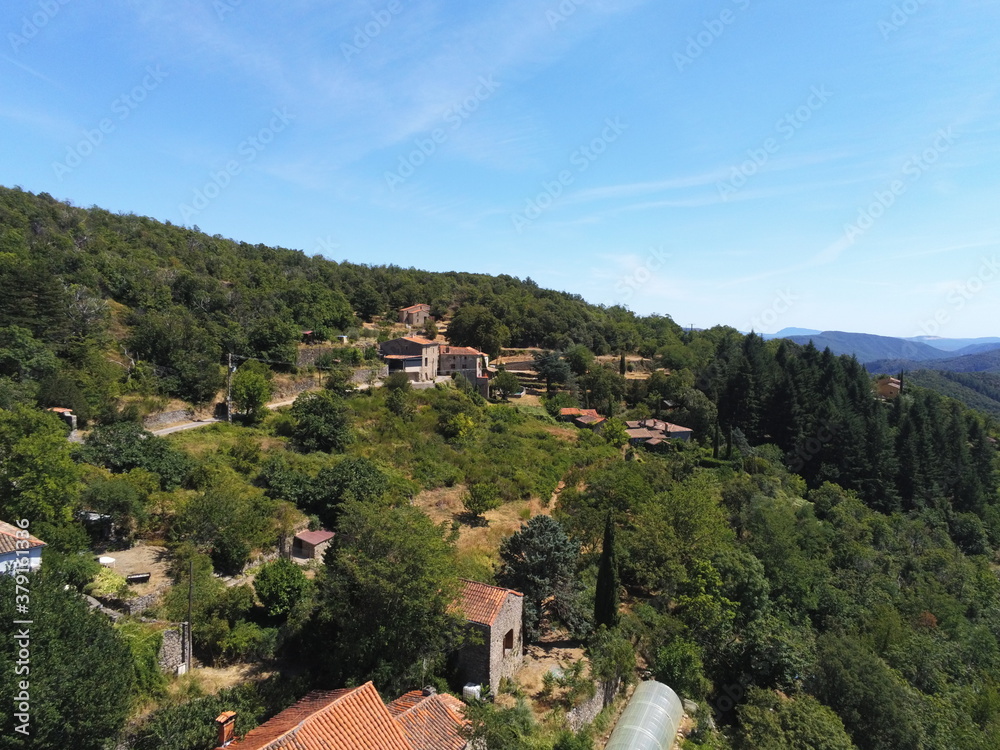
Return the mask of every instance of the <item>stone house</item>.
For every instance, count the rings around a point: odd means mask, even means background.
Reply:
[[[898,397],[902,391],[902,383],[899,378],[889,377],[880,378],[876,383],[876,390],[879,398],[886,400],[892,400]]]
[[[19,572],[35,571],[41,567],[41,552],[46,543],[33,536],[26,530],[6,522],[0,521],[0,574],[8,574],[13,575]]]
[[[483,397],[489,397],[489,386],[488,355],[471,347],[442,346],[440,350],[438,375],[443,376],[451,376],[458,374],[464,375]]]
[[[458,668],[464,683],[488,684],[493,694],[497,693],[502,678],[513,678],[522,665],[523,657],[522,619],[523,607],[523,595],[516,591],[463,579],[460,594],[456,604],[472,629],[481,635],[481,643],[468,645],[461,650],[458,659]]]
[[[630,444],[635,445],[643,444],[648,447],[655,448],[670,440],[678,440],[689,443],[693,436],[693,431],[689,428],[656,419],[646,419],[635,421],[627,421],[625,424]]]
[[[389,376],[402,371],[412,382],[433,382],[439,371],[440,351],[440,344],[422,337],[413,336],[394,339],[382,343],[379,348],[380,354],[388,365]]]
[[[325,552],[332,542],[335,535],[332,531],[322,530],[315,531],[303,531],[294,536],[292,548],[292,556],[309,560],[322,560]]]
[[[398,322],[411,326],[423,326],[427,320],[431,319],[429,304],[417,304],[412,306],[400,309],[399,312]]]

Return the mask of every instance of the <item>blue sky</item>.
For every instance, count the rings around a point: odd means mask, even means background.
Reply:
[[[888,335],[1000,336],[1000,1],[780,0],[497,0],[481,4],[448,0],[287,0],[281,4],[231,0],[9,0],[0,27],[0,182],[72,201],[199,227],[206,232],[364,263],[509,274],[639,312],[666,314],[685,326],[729,325],[768,333],[790,325]]]

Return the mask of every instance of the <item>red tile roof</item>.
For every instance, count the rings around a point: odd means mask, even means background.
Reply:
[[[35,548],[45,546],[46,543],[35,537],[29,534],[23,538],[24,531],[9,523],[0,521],[0,554],[7,554],[15,552],[18,549],[17,542],[19,538],[22,543],[22,550]],[[24,540],[28,542],[27,548],[23,547]],[[20,538],[18,534],[22,535]]]
[[[466,619],[471,622],[486,625],[493,625],[504,603],[509,595],[522,596],[520,592],[473,581],[462,578],[462,589],[460,593],[458,603]]]
[[[414,336],[412,337],[402,337],[404,340],[424,346],[439,346],[439,343],[430,340],[423,337]]]
[[[328,541],[335,537],[334,532],[323,530],[316,531],[306,531],[298,533],[295,538],[313,545],[317,545]]]
[[[397,722],[401,725],[414,750],[463,750],[468,742],[461,734],[461,728],[466,724],[461,708],[465,707],[451,696],[433,695],[422,700],[395,717]],[[458,702],[458,707],[453,705]]]
[[[408,740],[401,725],[393,720],[372,683],[368,682],[357,688],[311,693],[294,705],[248,733],[243,739],[236,741],[228,746],[240,750],[415,750]]]
[[[483,353],[471,347],[466,347],[444,346],[441,350],[441,355],[455,355],[478,356],[482,356]]]
[[[418,304],[408,307],[400,309],[400,312],[409,312],[418,311],[426,309],[429,310],[431,305],[421,303],[423,304]]]
[[[564,408],[563,408],[559,411],[561,416],[599,416],[599,415],[596,409]]]

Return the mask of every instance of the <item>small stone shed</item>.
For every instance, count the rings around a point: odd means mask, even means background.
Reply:
[[[516,591],[469,580],[463,579],[459,597],[456,603],[471,628],[480,633],[482,642],[464,647],[459,655],[459,671],[464,683],[487,684],[495,695],[502,677],[513,678],[522,665],[523,655],[522,621],[523,595]]]
[[[335,536],[334,532],[323,530],[316,531],[304,531],[295,535],[293,542],[292,553],[293,557],[304,558],[310,560],[315,559],[322,560],[323,555]]]

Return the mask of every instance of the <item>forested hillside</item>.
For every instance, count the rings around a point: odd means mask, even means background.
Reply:
[[[292,251],[238,243],[137,217],[73,208],[50,198],[4,189],[0,207],[0,520],[30,519],[31,533],[47,541],[41,572],[29,577],[33,605],[47,620],[33,644],[33,711],[49,732],[24,742],[5,715],[0,747],[193,750],[214,748],[213,718],[237,709],[240,735],[311,689],[375,682],[384,697],[427,685],[460,691],[452,656],[465,637],[452,605],[461,575],[523,591],[526,639],[571,643],[582,656],[540,687],[511,682],[494,703],[474,704],[475,730],[487,750],[592,750],[601,727],[569,731],[565,715],[600,680],[618,684],[653,676],[696,703],[683,747],[723,750],[993,750],[1000,745],[1000,506],[996,421],[913,381],[893,402],[876,398],[872,377],[855,358],[725,328],[683,333],[668,317],[642,318],[512,278],[335,263]],[[215,399],[227,353],[268,361],[241,365],[237,374],[258,385],[292,368],[302,330],[357,337],[361,324],[421,300],[448,322],[448,339],[493,351],[538,345],[528,357],[538,401],[486,400],[462,378],[419,391],[400,375],[358,392],[337,370],[283,411],[244,410],[237,420],[162,438],[146,432],[127,406],[138,398]],[[83,603],[76,592],[128,600],[126,581],[93,561],[97,552],[139,543],[164,550],[166,587],[158,603],[115,624]],[[196,657],[205,668],[251,665],[247,683],[215,693],[195,676],[165,678],[155,664],[163,628],[185,619],[191,606]],[[303,528],[335,530],[327,555],[305,567],[269,558]],[[623,423],[653,416],[691,428],[695,438],[654,447],[630,445]],[[0,628],[0,700],[13,702],[14,628],[8,617]],[[71,405],[90,421],[82,444],[70,444],[61,420],[39,407]],[[596,431],[557,420],[561,407],[592,407],[609,419]],[[118,538],[109,543],[84,525],[84,511],[112,520]],[[14,580],[0,575],[4,601],[13,597]]]
[[[74,407],[85,417],[109,408],[123,385],[134,390],[159,391],[197,404],[211,399],[222,385],[222,361],[227,353],[292,363],[302,330],[313,330],[317,340],[354,331],[360,323],[419,302],[430,303],[437,318],[460,306],[452,324],[451,343],[476,345],[493,355],[506,346],[560,349],[579,343],[598,354],[638,350],[650,353],[679,343],[680,328],[668,318],[639,318],[621,308],[599,308],[576,296],[542,289],[530,280],[463,273],[431,273],[412,269],[339,263],[291,250],[239,243],[134,215],[118,215],[96,208],[83,210],[43,196],[0,187],[0,318],[6,328],[0,349],[0,404],[10,401],[11,379],[39,383],[41,403]]]
[[[1000,419],[1000,373],[976,372],[969,373],[927,370],[906,371],[905,378],[909,383],[930,389],[961,402],[970,408]]]

